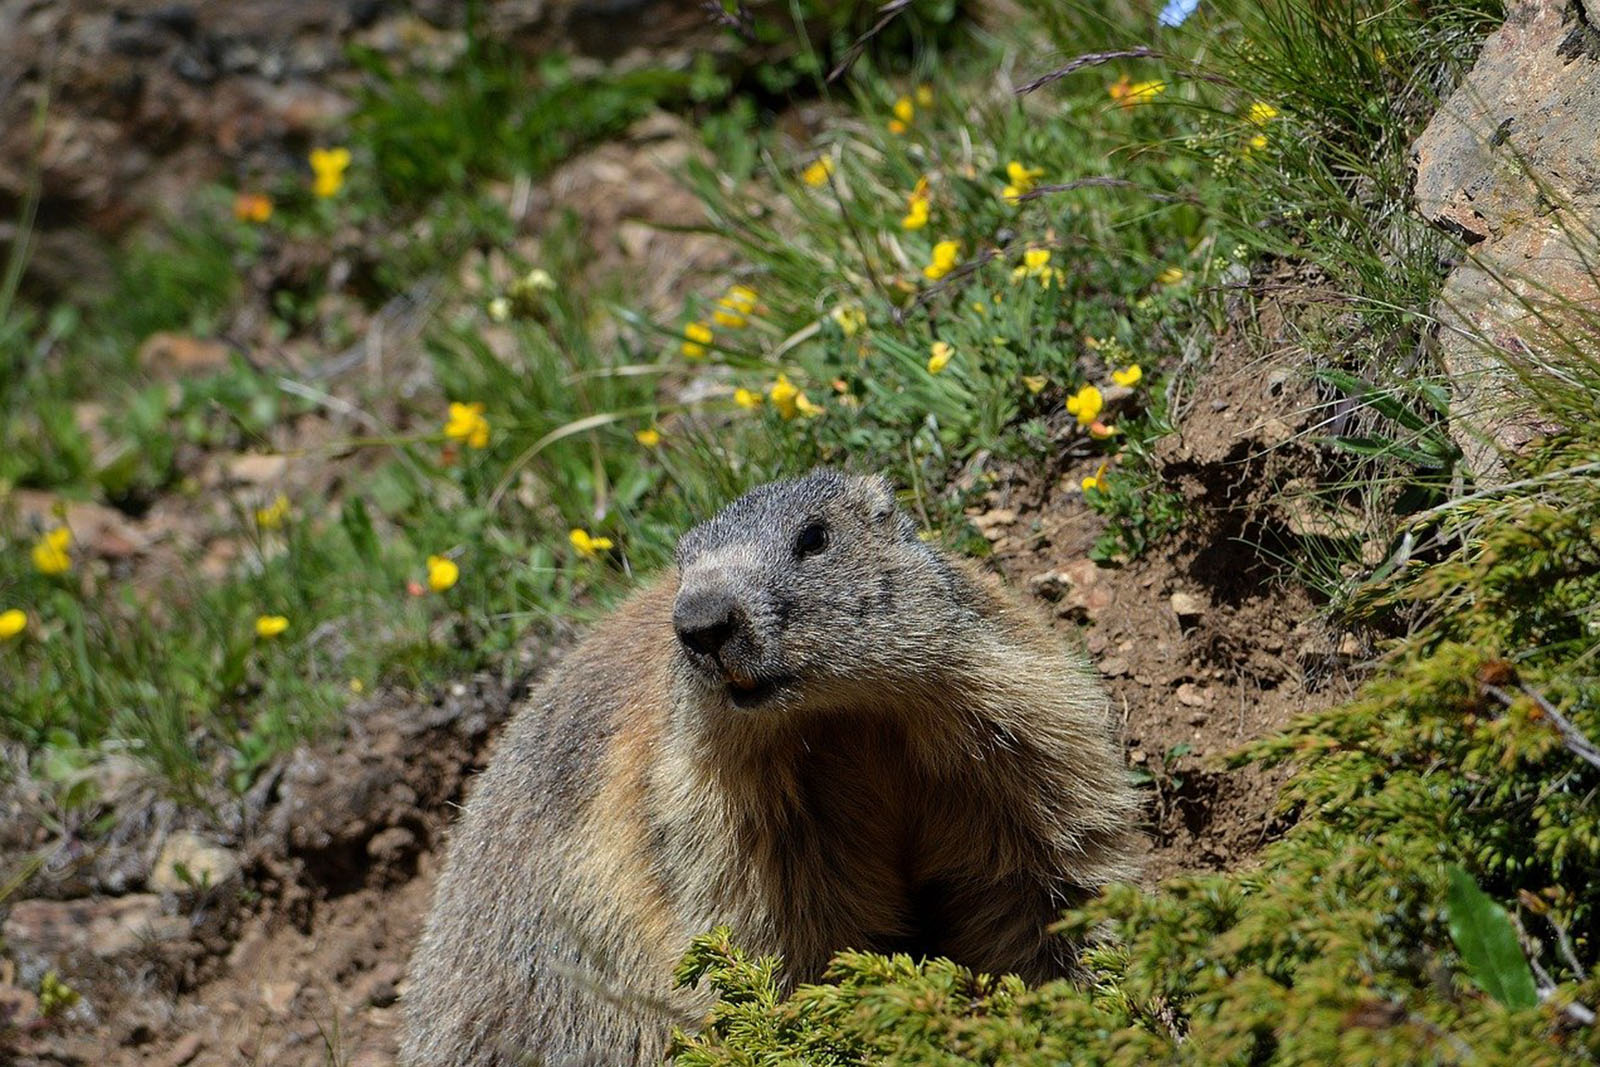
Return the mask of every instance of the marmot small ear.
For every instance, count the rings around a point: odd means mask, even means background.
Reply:
[[[872,522],[881,523],[892,517],[896,511],[896,500],[892,484],[883,475],[872,475],[861,478],[868,514]]]

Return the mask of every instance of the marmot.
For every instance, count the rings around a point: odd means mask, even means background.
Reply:
[[[1127,874],[1136,802],[1093,669],[995,580],[925,544],[885,480],[824,470],[756,488],[680,538],[675,572],[642,591],[599,625],[557,666],[510,724],[464,808],[405,992],[405,1064],[660,1064],[672,1022],[695,1022],[710,995],[671,989],[671,972],[693,936],[725,923],[752,952],[782,954],[787,983],[817,980],[836,951],[855,948],[948,957],[976,970],[1042,980],[1072,972],[1074,948],[1045,930],[1062,909]]]

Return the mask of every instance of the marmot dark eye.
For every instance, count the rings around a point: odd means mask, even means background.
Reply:
[[[795,547],[796,553],[801,556],[811,555],[819,553],[826,548],[828,540],[828,532],[824,523],[814,522],[806,525],[800,532],[796,540]]]

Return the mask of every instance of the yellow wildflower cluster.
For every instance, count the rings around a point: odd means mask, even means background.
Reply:
[[[12,608],[0,613],[0,640],[9,640],[18,636],[26,629],[28,621],[28,615],[21,609]]]
[[[838,305],[829,312],[830,316],[847,338],[853,337],[867,325],[867,318],[865,310],[858,304],[851,303]]]
[[[345,180],[344,175],[351,161],[351,153],[344,146],[330,149],[317,148],[310,151],[309,160],[314,175],[313,192],[320,198],[332,198],[342,189]]]
[[[907,96],[901,96],[894,103],[891,110],[893,116],[888,123],[889,132],[899,135],[906,133],[915,114],[915,107],[911,98]]]
[[[1023,195],[1031,192],[1044,172],[1043,168],[1030,168],[1017,161],[1012,161],[1006,166],[1008,182],[1002,189],[1002,197],[1007,203],[1015,205]]]
[[[811,187],[819,187],[827,183],[833,172],[834,166],[831,157],[823,156],[817,159],[804,168],[801,173],[802,182]]]
[[[636,431],[634,436],[636,441],[645,448],[653,449],[659,446],[663,435],[658,428],[653,426]]]
[[[956,240],[943,240],[936,243],[932,250],[929,264],[924,267],[922,272],[929,280],[938,281],[950,273],[959,262],[960,242]]]
[[[1248,124],[1262,130],[1280,114],[1279,110],[1272,105],[1258,100],[1250,106],[1245,116]],[[1269,142],[1265,132],[1258,132],[1251,137],[1247,144],[1246,152],[1265,149]]]
[[[1126,387],[1134,387],[1142,378],[1142,369],[1139,364],[1135,363],[1125,368],[1112,370],[1111,376],[1116,385]]]
[[[1106,488],[1106,473],[1109,465],[1103,462],[1093,476],[1084,478],[1081,484],[1082,489],[1086,492],[1093,490],[1094,491],[1104,492]]]
[[[767,395],[780,417],[787,421],[798,416],[813,417],[823,414],[825,409],[811,401],[802,391],[789,380],[785,374],[780,373],[774,383],[769,387]]]
[[[463,441],[472,449],[481,449],[487,447],[490,436],[490,426],[484,415],[484,405],[480,402],[465,403],[453,402],[449,405],[448,417],[444,430],[446,438]]]
[[[1052,252],[1048,249],[1035,248],[1024,251],[1023,263],[1014,269],[1012,273],[1013,284],[1028,278],[1037,279],[1042,288],[1049,289],[1053,283],[1059,287],[1065,284],[1065,274],[1060,268],[1051,266]]]
[[[684,339],[680,346],[680,351],[686,358],[693,359],[705,358],[714,336],[709,324],[696,320],[685,325],[683,333]]]
[[[255,512],[256,523],[259,528],[265,530],[273,530],[281,528],[287,519],[290,511],[290,502],[284,494],[279,493],[269,505],[257,508]]]
[[[1125,75],[1108,87],[1109,94],[1114,101],[1124,108],[1150,103],[1165,90],[1165,83],[1159,80],[1150,80],[1134,83]]]
[[[925,176],[920,179],[907,200],[908,205],[907,214],[902,218],[901,227],[907,230],[916,230],[925,227],[929,220],[930,204],[929,179]]]
[[[48,576],[62,575],[71,569],[72,562],[68,549],[72,542],[72,534],[68,528],[61,526],[50,530],[32,546],[31,557],[36,569],[41,573]]]
[[[1085,385],[1074,395],[1066,400],[1066,409],[1068,413],[1075,416],[1080,426],[1087,427],[1096,422],[1104,404],[1104,399],[1100,390],[1092,385]]]
[[[613,542],[610,538],[593,536],[583,529],[574,528],[569,532],[569,540],[572,546],[581,557],[589,559],[597,559],[601,553],[608,552],[614,547]]]
[[[1182,269],[1174,266],[1168,266],[1155,278],[1158,284],[1170,286],[1180,283],[1186,276]]]
[[[757,293],[749,287],[741,284],[737,284],[730,287],[726,293],[719,299],[713,311],[713,319],[718,325],[732,329],[741,329],[748,324],[748,317],[755,309],[758,298]]]
[[[290,622],[286,616],[280,615],[259,615],[255,622],[255,634],[262,639],[272,639],[282,634],[289,628]]]
[[[733,398],[736,405],[745,410],[750,411],[758,409],[764,402],[763,394],[741,387],[735,389]]]
[[[460,574],[459,565],[447,556],[430,555],[426,562],[428,586],[435,592],[443,592],[453,587],[459,579]]]
[[[943,341],[934,341],[930,349],[930,357],[927,363],[927,369],[930,374],[938,374],[948,365],[954,355],[954,348],[950,343]]]

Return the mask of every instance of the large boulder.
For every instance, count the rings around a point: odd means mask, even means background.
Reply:
[[[1465,255],[1447,278],[1436,307],[1441,360],[1453,386],[1452,431],[1471,474],[1490,484],[1504,477],[1506,458],[1554,430],[1532,398],[1559,366],[1576,358],[1600,359],[1600,340],[1592,325],[1600,294],[1600,66],[1600,32],[1572,0],[1523,0],[1512,5],[1504,25],[1489,37],[1471,73],[1441,107],[1413,147],[1416,170],[1415,202],[1425,218],[1461,238]]]

